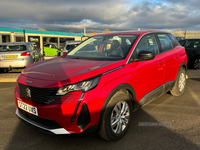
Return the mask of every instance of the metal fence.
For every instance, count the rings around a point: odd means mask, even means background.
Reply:
[[[184,37],[186,39],[196,38],[200,38],[200,31],[168,31],[178,37]]]

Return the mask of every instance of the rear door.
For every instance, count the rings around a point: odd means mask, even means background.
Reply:
[[[176,76],[178,72],[181,62],[182,61],[181,54],[183,51],[183,47],[182,47],[178,45],[175,46],[172,41],[168,35],[169,34],[161,33],[156,35],[158,36],[157,37],[159,42],[161,46],[160,53],[161,53],[160,55],[164,56],[165,66],[164,84],[165,83],[169,83],[167,82],[174,81],[176,78]]]

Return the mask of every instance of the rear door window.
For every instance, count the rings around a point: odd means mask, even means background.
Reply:
[[[58,48],[56,46],[52,44],[51,47],[51,48],[56,49]]]
[[[49,48],[50,48],[50,44],[46,44],[46,45],[43,46]]]
[[[157,34],[158,36],[158,38],[160,42],[162,49],[161,48],[161,53],[164,52],[168,51],[173,49],[174,47],[171,40],[168,36],[167,34]]]

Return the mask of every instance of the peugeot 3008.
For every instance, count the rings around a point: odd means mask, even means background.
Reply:
[[[187,59],[186,53],[184,47],[180,46],[178,42],[172,34],[160,31],[137,31],[135,32],[125,32],[104,34],[93,36],[79,45],[66,55],[62,57],[59,57],[30,65],[19,76],[15,90],[15,102],[17,106],[16,114],[20,118],[37,127],[55,134],[69,134],[86,133],[98,131],[99,135],[103,138],[110,141],[114,141],[123,137],[127,131],[131,121],[132,111],[140,107],[144,104],[170,91],[172,95],[177,96],[182,95],[185,89],[186,81]]]

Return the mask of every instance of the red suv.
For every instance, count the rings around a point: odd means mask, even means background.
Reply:
[[[166,32],[156,31],[136,31],[134,32],[123,32],[97,35],[92,37],[85,41],[75,48],[65,56],[59,57],[30,65],[22,72],[17,81],[18,82],[15,89],[15,102],[17,106],[16,114],[20,118],[33,125],[56,134],[66,134],[87,133],[93,131],[98,131],[100,136],[105,139],[110,141],[114,141],[123,137],[128,129],[131,119],[132,111],[140,107],[147,102],[152,100],[170,91],[172,95],[179,96],[184,92],[186,81],[187,59],[186,53],[184,47],[180,46],[178,42],[172,34]]]

